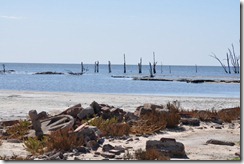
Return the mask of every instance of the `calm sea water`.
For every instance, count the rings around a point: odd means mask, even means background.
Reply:
[[[93,93],[103,93],[107,94],[111,93],[116,94],[139,94],[156,95],[179,96],[220,97],[240,98],[240,84],[206,83],[195,84],[182,82],[151,81],[146,81],[132,80],[132,78],[113,78],[110,76],[144,76],[149,75],[149,66],[145,64],[142,68],[142,74],[138,73],[137,65],[127,65],[127,73],[123,74],[123,65],[112,65],[112,73],[108,73],[108,65],[99,65],[99,73],[94,73],[94,65],[84,65],[84,68],[88,70],[81,76],[68,75],[68,71],[76,72],[80,72],[81,69],[79,64],[34,64],[12,63],[5,63],[6,69],[9,70],[15,70],[15,72],[10,74],[0,74],[0,90],[20,90],[41,91],[70,92]],[[196,71],[196,66],[157,66],[157,70],[156,77],[171,78],[192,77],[196,78],[197,77],[206,79],[240,79],[240,74],[227,74],[224,72],[222,67],[216,66],[198,66]],[[61,72],[66,73],[63,75],[33,75],[37,72],[44,72],[46,71]],[[1,66],[0,70],[2,70]]]

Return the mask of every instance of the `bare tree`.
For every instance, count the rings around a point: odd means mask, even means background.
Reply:
[[[212,57],[219,61],[219,62],[226,73],[228,73],[226,67],[216,55],[212,52],[213,55],[209,55]]]
[[[155,52],[153,52],[153,62],[154,60],[153,65],[153,73],[156,74],[156,66],[157,62],[155,60]]]

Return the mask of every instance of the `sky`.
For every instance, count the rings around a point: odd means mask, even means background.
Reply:
[[[238,57],[240,54],[240,0],[20,0],[0,0],[0,63],[78,63],[82,62],[88,64],[96,61],[107,64],[109,60],[113,64],[123,64],[123,55],[125,54],[127,64],[137,64],[142,57],[143,65],[153,61],[153,52],[155,52],[157,62],[164,65],[219,65],[218,61],[211,57],[213,51],[225,63],[226,54],[233,43]]]

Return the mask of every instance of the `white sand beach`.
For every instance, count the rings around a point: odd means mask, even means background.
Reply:
[[[0,121],[5,120],[22,119],[26,118],[29,111],[34,109],[38,112],[45,111],[51,114],[55,114],[61,112],[69,107],[79,103],[84,107],[87,107],[92,101],[96,101],[100,104],[106,104],[114,106],[120,108],[124,110],[133,112],[137,107],[146,103],[151,103],[160,105],[177,100],[180,102],[182,108],[192,110],[192,109],[203,110],[208,110],[214,109],[219,110],[224,108],[228,108],[240,106],[240,98],[229,98],[195,97],[166,96],[148,95],[130,95],[108,94],[79,93],[57,92],[44,92],[28,91],[0,90]]]

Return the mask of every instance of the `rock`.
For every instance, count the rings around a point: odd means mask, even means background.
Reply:
[[[239,157],[241,156],[240,153],[241,152],[236,152],[235,155]]]
[[[7,126],[12,126],[20,122],[19,120],[11,120],[9,121],[2,121],[1,120],[0,125],[4,127]]]
[[[220,126],[216,126],[215,129],[222,129],[222,127]]]
[[[36,110],[30,110],[29,112],[29,116],[32,122],[32,125],[35,131],[35,134],[39,140],[40,139],[43,137],[43,132],[41,127],[41,123],[38,118],[38,115]]]
[[[103,149],[102,147],[103,152],[109,152],[109,150],[115,149],[113,148],[115,147],[109,144],[107,144],[103,145]]]
[[[7,139],[7,142],[12,143],[21,143],[22,141],[18,139]]]
[[[109,154],[110,153],[117,155],[120,155],[121,153],[121,151],[119,150],[111,149],[113,150],[109,150]]]
[[[125,122],[131,121],[134,122],[138,120],[139,118],[139,117],[135,115],[135,114],[131,112],[127,112],[124,116],[125,118]]]
[[[124,153],[125,152],[125,148],[121,146],[116,146],[115,145],[114,150],[117,150],[121,152],[119,153]]]
[[[127,141],[127,142],[132,141],[134,140],[131,138],[130,137]]]
[[[99,144],[94,140],[90,140],[92,141],[88,141],[86,144],[87,147],[90,148],[95,151],[99,148]]]
[[[176,140],[173,138],[167,138],[163,137],[159,140],[162,142],[174,142],[175,144]]]
[[[101,131],[94,126],[90,126],[86,125],[85,127],[84,125],[84,128],[77,132],[77,135],[78,137],[82,137],[86,140],[84,141],[87,142],[91,140],[98,140],[96,139],[100,138],[101,134]]]
[[[180,122],[184,125],[196,126],[200,126],[200,120],[197,118],[181,118]]]
[[[94,113],[97,114],[101,112],[101,108],[99,104],[95,101],[94,101],[89,105],[94,109]]]
[[[93,115],[94,114],[94,110],[92,107],[88,107],[86,108],[80,111],[82,112],[78,113],[77,117],[82,120],[82,119],[87,118]]]
[[[206,144],[211,144],[222,145],[233,146],[236,144],[233,142],[223,141],[219,140],[211,139],[207,141]]]
[[[89,152],[86,147],[82,146],[79,147],[75,149],[77,149],[79,153],[81,153],[85,154]]]
[[[102,154],[101,152],[101,156],[105,157],[106,158],[114,158],[115,156],[115,154],[107,152],[103,152]]]
[[[52,155],[47,158],[49,160],[60,160],[64,158],[63,153],[61,152],[57,152],[56,154]]]
[[[105,142],[105,139],[103,138],[99,138],[101,139],[98,139],[97,143],[101,145]]]
[[[177,142],[173,139],[167,138],[163,138],[165,139],[160,139],[164,141],[162,142],[163,141],[152,140],[148,140],[146,143],[146,150],[151,149],[156,149],[163,154],[170,157],[171,158],[185,158],[187,157],[185,151],[184,145],[182,143],[178,142]]]
[[[36,119],[40,120],[47,119],[49,117],[47,113],[48,112],[43,111],[39,113],[38,113],[37,117],[39,117]]]
[[[77,116],[83,109],[81,105],[82,104],[77,104],[67,109],[58,115],[70,115],[75,118],[77,117]]]

